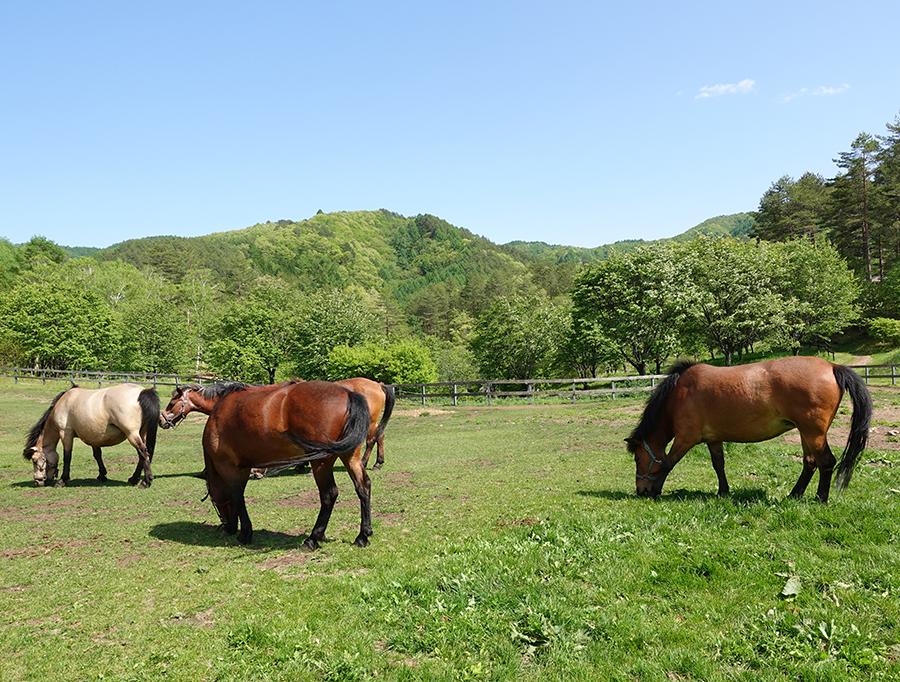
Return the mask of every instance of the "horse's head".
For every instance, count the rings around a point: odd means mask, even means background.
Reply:
[[[185,418],[190,412],[195,410],[196,408],[191,399],[192,393],[197,389],[192,385],[183,385],[175,388],[172,397],[167,405],[160,413],[160,426],[164,429],[173,428]]]
[[[645,438],[630,437],[625,440],[628,451],[634,455],[636,470],[636,495],[650,497],[656,497],[660,494],[665,477],[668,472],[667,464],[664,458],[664,452],[656,452]]]
[[[52,483],[57,476],[58,472],[59,455],[54,448],[49,448],[45,450],[42,436],[35,445],[27,447],[23,453],[24,458],[31,460],[33,467],[33,478],[36,486],[41,487],[48,483]]]

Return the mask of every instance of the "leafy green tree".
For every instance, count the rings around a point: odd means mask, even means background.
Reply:
[[[572,296],[572,331],[586,335],[582,343],[592,345],[599,351],[607,343],[640,374],[646,374],[649,364],[658,372],[665,360],[679,349],[679,332],[685,318],[685,274],[679,270],[671,245],[647,245],[625,254],[614,253],[608,260],[588,267],[577,276]]]
[[[4,294],[0,301],[0,346],[17,360],[35,368],[70,369],[107,369],[116,350],[117,339],[114,318],[105,302],[92,292],[57,279],[38,282],[23,282]]]
[[[147,290],[142,295],[129,298],[122,306],[120,335],[121,341],[114,366],[124,370],[136,370],[146,372],[172,373],[184,365],[189,353],[187,342],[187,327],[185,318],[176,305],[176,301],[162,289]]]
[[[849,151],[841,153],[835,162],[842,171],[832,182],[830,220],[835,242],[842,253],[862,263],[862,268],[867,279],[873,280],[872,253],[873,233],[879,231],[875,222],[876,213],[872,208],[879,203],[876,195],[878,188],[873,182],[880,147],[878,141],[868,133],[861,133],[853,142]]]
[[[19,265],[19,261],[16,247],[6,239],[0,237],[0,291],[7,289],[12,285],[18,275]]]
[[[823,232],[828,204],[828,190],[824,179],[817,174],[806,173],[795,181],[788,176],[784,176],[775,182],[762,197],[756,216],[754,236],[770,241],[782,241],[802,236],[812,238]]]
[[[22,267],[28,269],[32,268],[39,264],[54,263],[58,264],[64,262],[67,258],[66,252],[58,245],[54,242],[42,236],[34,236],[30,240],[19,247],[19,256]]]
[[[210,368],[221,376],[249,381],[274,383],[280,367],[288,361],[294,341],[291,328],[296,307],[293,303],[294,295],[288,286],[269,277],[259,282],[249,296],[226,307],[215,329],[212,339],[208,345],[208,360]]]
[[[877,160],[878,164],[874,179],[876,189],[874,209],[879,230],[877,235],[880,264],[880,271],[883,277],[888,268],[888,264],[900,263],[900,114],[887,126],[887,134],[879,137],[880,148]]]
[[[804,239],[797,239],[767,248],[771,258],[777,265],[773,281],[785,303],[786,334],[797,352],[801,346],[828,347],[832,338],[850,326],[859,317],[858,300],[860,289],[857,279],[835,248],[823,237],[814,242]]]
[[[420,341],[413,339],[404,339],[385,345],[369,343],[358,346],[339,345],[332,349],[328,357],[327,375],[330,380],[338,380],[360,376],[387,383],[397,384],[412,383],[428,383],[437,380],[437,367],[427,346]]]
[[[515,296],[496,300],[478,319],[470,344],[483,376],[494,378],[533,378],[551,373],[559,344],[565,329],[565,313],[544,297],[533,296],[527,297]]]
[[[900,320],[890,318],[878,317],[869,321],[869,330],[873,337],[878,341],[895,347],[900,345]]]
[[[306,379],[318,379],[327,377],[329,353],[335,347],[341,345],[353,346],[362,344],[375,338],[380,328],[376,312],[361,296],[333,289],[313,292],[305,297],[293,322],[290,344],[290,357],[299,376]]]
[[[687,272],[687,281],[682,284],[687,296],[688,331],[704,339],[710,351],[720,350],[726,364],[730,364],[760,341],[770,340],[777,345],[786,343],[786,303],[776,288],[777,265],[769,254],[767,244],[725,238],[700,238],[683,244],[679,249],[678,258]]]
[[[576,317],[570,309],[567,316],[565,333],[557,352],[556,365],[563,374],[575,374],[581,377],[595,377],[602,371],[619,363],[620,356],[615,346],[605,334],[597,322]]]

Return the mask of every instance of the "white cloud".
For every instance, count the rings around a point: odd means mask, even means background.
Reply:
[[[716,97],[725,95],[744,94],[752,92],[755,87],[755,81],[750,79],[745,79],[735,83],[726,83],[702,86],[695,97],[697,99]]]
[[[834,96],[839,95],[847,91],[851,87],[846,83],[838,85],[822,85],[815,88],[802,88],[781,98],[783,102],[789,102],[800,97],[811,96],[817,97],[826,96]]]

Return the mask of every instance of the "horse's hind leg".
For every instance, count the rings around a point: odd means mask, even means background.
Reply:
[[[97,480],[101,482],[107,482],[107,471],[102,458],[102,451],[100,447],[92,447],[94,458],[98,466],[98,475]]]
[[[147,449],[143,439],[136,433],[128,435],[128,442],[136,449],[138,456],[138,461],[134,473],[128,480],[128,484],[135,485],[139,482],[144,489],[151,486],[153,478],[150,464],[151,460],[151,456]],[[143,472],[144,477],[141,482],[140,479],[141,472]]]
[[[334,456],[327,459],[312,461],[312,472],[318,488],[320,497],[320,510],[313,529],[303,544],[309,549],[317,549],[320,542],[325,539],[325,532],[335,503],[338,496],[338,489],[333,474]]]
[[[817,496],[820,502],[825,503],[828,501],[830,490],[833,469],[836,463],[836,459],[832,453],[825,437],[823,436],[823,444],[816,454],[817,467],[819,471],[819,478],[817,492]]]
[[[234,530],[237,530],[238,522],[240,522],[240,531],[237,536],[238,543],[247,544],[252,540],[252,525],[248,514],[244,495],[247,482],[246,477],[236,483],[232,489],[231,498],[232,506],[232,519],[229,519],[229,527],[233,524]]]
[[[368,545],[368,539],[373,533],[371,523],[371,481],[362,464],[359,448],[352,455],[341,457],[353,482],[360,501],[361,517],[360,532],[353,544],[362,548]]]
[[[797,482],[789,495],[795,498],[802,498],[817,466],[820,472],[817,496],[821,502],[827,502],[830,489],[831,476],[835,461],[829,447],[824,433],[808,434],[801,431],[801,441],[803,449],[803,468]]]
[[[375,466],[374,464],[373,469],[380,469],[383,467],[385,459],[384,454],[384,437],[383,433],[376,439],[377,447],[377,456]]]
[[[723,443],[720,442],[716,443],[708,443],[708,447],[711,457],[712,464],[718,479],[718,496],[723,497],[728,495],[730,491],[725,472]]]
[[[361,457],[361,461],[363,468],[367,468],[369,459],[373,448],[375,444],[374,438],[372,441],[368,441],[365,449]],[[376,464],[377,466],[377,459]]]

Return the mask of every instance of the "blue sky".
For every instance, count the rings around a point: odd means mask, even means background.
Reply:
[[[900,112],[900,58],[896,39],[900,2],[783,2],[773,3],[632,3],[627,7],[561,2],[97,3],[5,2],[0,11],[0,235],[19,242],[39,233],[65,244],[101,245],[152,234],[195,235],[323,211],[386,208],[406,214],[430,212],[500,242],[523,239],[592,246],[618,239],[672,235],[712,215],[755,209],[762,192],[781,174],[833,173],[832,159],[861,131],[880,133]]]

